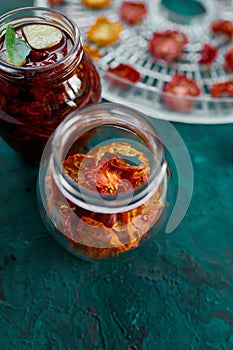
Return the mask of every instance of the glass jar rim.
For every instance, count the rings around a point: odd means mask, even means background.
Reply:
[[[52,155],[50,162],[56,184],[62,190],[66,197],[78,205],[89,210],[91,204],[93,210],[97,212],[115,213],[133,209],[144,203],[146,199],[151,198],[165,178],[167,165],[164,159],[164,147],[160,135],[153,125],[146,117],[143,113],[127,106],[112,102],[104,102],[99,104],[88,106],[78,111],[73,112],[66,117],[57,128],[54,133],[51,143]],[[80,186],[69,177],[63,170],[63,162],[67,153],[74,142],[78,137],[82,135],[83,127],[87,132],[97,126],[110,125],[124,126],[125,130],[132,131],[136,127],[140,131],[136,134],[149,144],[151,149],[147,148],[153,155],[157,154],[157,158],[152,160],[154,163],[147,183],[134,190],[131,199],[127,193],[123,193],[119,195],[112,202],[103,198],[99,202],[100,194],[85,188],[80,190]]]
[[[21,72],[37,71],[44,72],[53,69],[53,68],[65,63],[72,57],[73,57],[78,50],[82,47],[80,37],[80,30],[77,24],[68,16],[62,12],[58,10],[51,9],[47,7],[37,7],[30,6],[26,7],[21,7],[10,11],[0,16],[0,32],[2,25],[12,23],[9,19],[11,17],[27,11],[32,11],[36,13],[36,11],[40,11],[48,14],[55,15],[57,20],[60,16],[60,19],[65,21],[67,25],[69,25],[74,34],[72,38],[73,44],[70,50],[67,55],[59,60],[48,65],[31,67],[17,66],[12,65],[1,59],[0,60],[0,64],[7,69],[16,70],[14,71]],[[35,18],[37,17],[44,20],[39,14],[36,16],[32,16],[29,18]],[[25,17],[22,16],[15,19],[24,21],[23,20]],[[80,53],[80,60],[82,55],[83,49]],[[63,27],[62,29],[66,31]],[[8,22],[5,21],[8,19]]]

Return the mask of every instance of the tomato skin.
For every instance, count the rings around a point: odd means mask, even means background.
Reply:
[[[203,44],[200,54],[201,54],[200,61],[199,60],[200,65],[204,66],[208,66],[212,64],[215,60],[218,54],[218,48],[208,43],[204,43],[206,44]]]
[[[160,60],[170,64],[181,56],[184,50],[185,45],[188,43],[188,39],[186,35],[180,31],[174,30],[166,30],[161,32],[154,32],[151,38],[148,43],[148,47],[149,51],[155,60]]]
[[[194,97],[198,97],[201,92],[200,88],[197,83],[194,79],[189,78],[183,74],[175,73],[171,81],[166,84],[162,92],[172,95],[163,94],[162,99],[164,103],[168,108],[177,112],[183,113],[187,113],[191,110],[195,103]]]
[[[224,61],[226,70],[227,70],[231,72],[233,71],[233,48],[229,49],[225,54],[224,57]]]
[[[63,0],[48,0],[48,4],[52,6],[55,5],[56,5],[60,4],[65,1]]]
[[[123,1],[119,9],[119,15],[122,21],[126,23],[131,25],[135,25],[139,23],[146,17],[147,13],[147,8],[145,3],[143,2]]]
[[[125,87],[129,86],[129,84],[134,84],[139,81],[140,81],[141,77],[141,74],[132,66],[128,64],[120,64],[114,67],[108,67],[106,77],[110,83],[124,88]]]
[[[231,81],[226,81],[222,82],[218,82],[211,85],[209,90],[211,95],[213,98],[224,97],[233,97],[233,82]]]
[[[219,20],[213,21],[211,25],[211,30],[213,34],[225,34],[229,39],[233,37],[233,22],[229,20],[225,20],[221,19]]]

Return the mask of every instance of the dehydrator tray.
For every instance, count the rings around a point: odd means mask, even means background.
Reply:
[[[209,93],[209,87],[214,83],[233,79],[233,73],[228,72],[224,67],[224,54],[232,43],[223,36],[212,36],[210,30],[211,22],[217,19],[228,19],[233,21],[233,13],[231,1],[201,0],[202,5],[205,9],[205,13],[201,15],[190,17],[177,16],[168,10],[157,0],[145,0],[148,8],[148,14],[141,24],[134,26],[130,26],[123,23],[124,29],[119,40],[115,44],[100,48],[101,58],[95,62],[101,76],[102,88],[102,97],[107,100],[124,104],[136,108],[151,117],[167,120],[187,123],[216,124],[229,123],[233,122],[233,97],[212,98]],[[191,111],[187,113],[180,113],[167,109],[162,100],[163,89],[166,83],[170,81],[175,71],[184,74],[198,82],[202,92],[199,97],[193,98],[195,103]],[[166,29],[179,30],[183,32],[188,36],[189,42],[186,46],[183,55],[169,66],[163,63],[154,60],[148,50],[148,41],[153,32]],[[82,41],[87,43],[86,32],[98,16],[105,16],[111,20],[120,22],[119,12],[120,0],[113,0],[110,6],[101,10],[91,10],[77,0],[67,0],[52,8],[63,12],[74,20],[80,28]],[[120,63],[127,63],[133,66],[140,72],[142,77],[141,81],[123,88],[112,84],[106,78],[106,71],[109,66],[115,66]],[[202,45],[205,41],[219,47],[219,53],[217,59],[208,69],[203,69],[199,64],[200,52]],[[50,7],[47,0],[35,0],[34,5]]]

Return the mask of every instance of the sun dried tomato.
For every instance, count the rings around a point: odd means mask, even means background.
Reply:
[[[86,7],[94,9],[101,9],[106,7],[110,5],[112,1],[113,0],[81,0],[81,1]]]
[[[52,6],[55,5],[56,5],[60,4],[65,1],[63,0],[48,0],[48,4]]]
[[[109,82],[115,85],[117,85],[124,88],[129,86],[129,84],[139,82],[141,78],[141,74],[132,66],[128,64],[118,64],[117,66],[113,67],[108,67],[107,71],[106,78]]]
[[[91,45],[85,43],[84,45],[83,43],[83,48],[86,53],[95,61],[96,61],[101,58],[101,53],[99,49]]]
[[[199,60],[200,65],[204,66],[208,66],[212,64],[215,60],[218,54],[218,48],[215,46],[210,45],[209,43],[204,43],[201,49],[200,56],[200,62]]]
[[[97,258],[104,258],[110,255],[117,255],[139,245],[141,241],[158,217],[164,204],[159,200],[161,188],[150,198],[150,203],[142,204],[135,208],[127,211],[111,214],[95,212],[81,208],[68,200],[63,204],[60,205],[59,213],[62,218],[60,225],[66,226],[61,228],[61,232],[65,232],[67,238],[69,238],[69,246],[73,249],[90,257]],[[81,154],[68,155],[63,163],[64,171],[69,176],[81,186],[94,191],[107,195],[114,196],[121,192],[132,191],[136,188],[146,183],[150,174],[150,166],[147,156],[129,144],[121,142],[114,142],[110,144],[93,148],[87,155]],[[55,183],[51,186],[48,181],[48,187],[50,191],[49,205],[52,209],[54,202],[63,203],[58,194],[55,196],[54,187]]]
[[[127,225],[129,230],[127,235],[125,235],[125,225],[114,228],[109,228],[104,225],[102,221],[98,221],[89,217],[82,217],[79,223],[77,228],[77,232],[80,232],[82,243],[86,243],[81,245],[77,245],[77,249],[81,252],[85,253],[88,256],[94,258],[104,258],[110,255],[118,255],[123,252],[127,251],[138,246],[141,240],[147,233],[142,233],[142,230],[135,227],[132,223]]]
[[[148,168],[143,164],[137,166],[133,166],[129,164],[122,159],[117,157],[111,159],[103,158],[97,163],[95,163],[95,158],[91,155],[76,154],[68,157],[63,164],[65,172],[75,181],[80,185],[94,191],[97,191],[102,194],[111,195],[115,195],[118,193],[129,191],[140,186],[148,180]]]
[[[109,248],[109,247],[121,245],[121,243],[118,238],[117,236],[111,228],[107,227],[100,221],[98,221],[90,217],[89,217],[83,216],[85,217],[80,218],[77,229],[77,232],[80,232],[80,241],[86,245],[86,246],[90,246],[98,248]]]
[[[103,17],[98,17],[94,23],[90,26],[86,33],[87,38],[89,41],[94,43],[99,46],[105,46],[110,45],[114,43],[119,40],[121,32],[122,32],[123,28],[122,24],[118,22],[114,22],[110,20],[106,17],[102,16]]]
[[[147,13],[147,7],[145,3],[140,1],[136,2],[132,1],[123,1],[120,6],[119,10],[119,14],[122,21],[126,23],[131,25],[135,25],[139,23],[146,17]]]
[[[95,159],[93,156],[80,154],[76,154],[71,156],[64,160],[63,165],[65,171],[73,180],[77,182],[82,181],[82,171],[79,170],[81,166],[87,169],[90,167],[94,167],[95,165]]]
[[[183,53],[185,45],[188,43],[188,39],[186,35],[180,31],[174,30],[166,30],[159,32],[154,32],[151,39],[149,40],[148,45],[149,50],[154,59],[163,61],[169,64],[180,57]]]
[[[233,48],[231,48],[225,53],[224,57],[225,67],[228,71],[233,71]]]
[[[233,21],[221,19],[214,21],[211,24],[211,30],[213,34],[225,34],[228,38],[232,38],[233,36]]]
[[[196,102],[194,98],[199,96],[201,92],[200,88],[195,80],[191,78],[188,78],[185,74],[180,74],[176,72],[172,78],[172,80],[166,84],[163,90],[164,94],[162,96],[163,101],[166,106],[170,109],[178,112],[185,113],[189,112]]]
[[[49,53],[49,52],[45,50],[41,51],[35,50],[31,50],[29,56],[30,61],[35,62],[39,62],[44,60],[48,57]]]
[[[96,213],[92,213],[90,216],[94,219],[98,221],[101,221],[106,227],[111,228],[115,225],[118,219],[117,218],[117,214],[112,214]]]
[[[111,168],[111,160],[107,161],[106,159],[106,162],[98,169],[96,179],[96,187],[99,193],[105,194],[109,194],[114,195],[118,192],[119,192],[119,187],[118,185],[121,179],[121,175],[119,172],[115,171]]]
[[[218,82],[211,85],[209,89],[210,93],[213,98],[224,97],[233,97],[233,81],[225,81],[223,82]]]
[[[116,157],[116,155],[121,155],[121,158],[125,158],[126,156],[129,160],[131,156],[132,157],[136,157],[140,163],[145,164],[147,169],[148,174],[150,168],[149,164],[148,159],[145,154],[139,151],[131,145],[125,142],[114,142],[109,145],[96,147],[87,154],[92,155],[94,155],[98,160],[104,158],[105,155],[111,156],[111,160],[112,159]]]
[[[137,188],[148,180],[148,169],[146,165],[144,164],[136,165],[134,166],[126,162],[121,158],[113,158],[111,161],[111,166],[113,170],[118,171],[121,175],[121,179],[126,179],[131,183],[134,188]]]

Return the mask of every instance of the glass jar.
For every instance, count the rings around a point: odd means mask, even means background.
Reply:
[[[94,104],[100,102],[101,92],[100,77],[92,61],[84,51],[81,42],[79,29],[76,24],[62,13],[45,8],[28,7],[14,10],[0,17],[0,134],[10,146],[21,153],[30,161],[39,160],[45,145],[52,133],[58,125],[71,111],[79,109],[89,104]],[[36,24],[49,25],[61,29],[66,45],[66,50],[62,58],[60,53],[54,52],[52,58],[46,59],[43,63],[18,67],[8,63],[1,57],[5,49],[4,42],[7,25],[12,24],[16,31],[27,25]],[[34,50],[37,56],[36,60],[40,60],[41,50]],[[51,60],[56,56],[56,61]]]
[[[77,256],[88,259],[104,259],[133,251],[154,234],[161,224],[161,215],[164,210],[167,190],[167,175],[163,144],[155,128],[143,114],[131,108],[113,103],[103,103],[93,106],[88,106],[80,111],[71,113],[58,127],[45,148],[41,162],[38,180],[38,196],[40,211],[46,226],[61,245]]]

